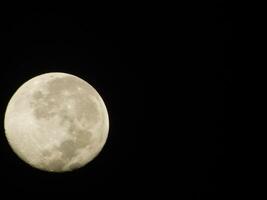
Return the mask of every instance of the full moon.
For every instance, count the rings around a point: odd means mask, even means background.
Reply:
[[[31,79],[26,82],[17,90],[8,103],[5,115],[4,124],[5,132],[7,140],[14,152],[24,161],[33,167],[42,170],[52,172],[60,172],[71,171],[82,167],[94,159],[101,151],[108,137],[109,123],[108,113],[103,100],[99,94],[90,84],[74,75],[64,73],[54,72],[40,75]]]

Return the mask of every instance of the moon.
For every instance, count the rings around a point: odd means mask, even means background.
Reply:
[[[103,100],[99,94],[90,84],[78,77],[70,74],[58,72],[53,72],[40,75],[33,78],[24,83],[14,94],[11,98],[6,109],[4,121],[5,134],[8,142],[15,153],[24,161],[33,167],[42,170],[52,172],[60,172],[71,171],[83,167],[97,156],[105,145],[108,136],[109,126],[109,121],[107,109]]]

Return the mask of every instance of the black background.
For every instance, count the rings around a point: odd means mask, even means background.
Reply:
[[[5,138],[3,123],[1,125],[2,132],[0,140],[0,172],[1,192],[29,197],[35,193],[44,194],[52,193],[60,194],[62,198],[66,197],[70,194],[75,194],[77,198],[89,193],[91,198],[96,194],[99,199],[102,195],[121,194],[121,191],[132,191],[137,190],[134,185],[139,176],[137,164],[138,147],[137,138],[142,137],[143,109],[143,102],[144,98],[141,57],[139,49],[140,40],[136,28],[136,22],[128,11],[118,13],[108,9],[97,12],[92,8],[79,6],[79,8],[65,9],[14,9],[10,12],[2,13],[1,36],[0,90],[1,94],[1,121],[3,122],[5,110],[9,100],[18,87],[26,81],[35,76],[49,72],[63,72],[75,75],[87,81],[99,92],[106,104],[109,113],[110,123],[110,128],[108,140],[100,155],[84,168],[70,173],[56,174],[44,172],[30,167],[18,158],[12,151]]]
[[[96,11],[94,6],[74,6],[68,9],[19,9],[1,14],[1,58],[0,69],[1,113],[5,112],[6,106],[11,96],[22,83],[35,76],[46,72],[59,71],[76,75],[92,84],[104,99],[110,115],[110,131],[108,140],[101,154],[87,166],[71,173],[52,174],[33,169],[17,158],[9,147],[5,138],[3,123],[0,141],[0,174],[1,192],[16,192],[30,196],[34,193],[45,194],[55,193],[67,198],[69,194],[88,198],[97,197],[120,198],[127,199],[132,197],[141,198],[161,197],[165,199],[185,193],[184,199],[206,199],[207,193],[214,199],[224,199],[229,190],[227,186],[229,182],[227,175],[230,168],[226,154],[228,136],[225,132],[230,121],[231,88],[232,76],[232,30],[231,13],[224,1],[196,5],[190,4],[187,9],[182,5],[175,7],[170,5],[166,7],[140,4],[116,4],[101,6]],[[4,113],[0,117],[3,122]]]

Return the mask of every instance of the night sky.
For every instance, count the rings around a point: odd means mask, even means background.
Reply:
[[[139,39],[136,33],[134,21],[131,17],[121,18],[121,13],[114,13],[111,18],[107,12],[92,15],[88,9],[80,8],[66,11],[56,9],[44,10],[40,9],[14,10],[14,14],[8,13],[2,14],[1,35],[1,71],[0,75],[1,105],[1,121],[3,122],[6,106],[13,93],[27,80],[43,73],[52,72],[63,72],[75,75],[87,81],[100,93],[108,109],[110,121],[110,128],[108,140],[100,155],[85,167],[72,173],[52,174],[32,168],[19,159],[12,151],[5,138],[3,124],[1,122],[0,147],[0,171],[1,193],[24,194],[28,195],[34,193],[45,194],[51,192],[63,195],[62,197],[71,193],[78,195],[85,193],[104,195],[111,190],[115,193],[120,190],[133,190],[133,184],[137,178],[136,157],[138,146],[135,140],[142,135],[143,111],[143,102],[144,96],[142,71],[138,49]]]
[[[45,8],[41,6],[37,8],[13,9],[0,13],[1,24],[0,29],[0,110],[2,123],[7,104],[12,95],[24,82],[38,75],[49,72],[63,72],[75,75],[90,83],[100,94],[108,109],[110,121],[110,130],[107,142],[100,154],[90,163],[79,170],[60,174],[48,173],[32,168],[19,159],[10,148],[4,135],[4,126],[1,122],[0,147],[0,194],[18,195],[22,197],[33,197],[48,194],[55,194],[61,197],[72,197],[88,199],[105,197],[127,199],[155,198],[170,199],[174,195],[186,194],[188,198],[179,199],[201,199],[202,194],[211,194],[212,199],[219,199],[226,195],[228,182],[227,175],[229,168],[226,157],[227,141],[225,132],[231,129],[226,124],[232,121],[230,115],[232,71],[231,71],[233,55],[231,14],[223,0],[210,5],[190,5],[188,10],[184,10],[184,6],[163,8],[140,4],[115,4],[98,7],[70,5],[68,9]]]

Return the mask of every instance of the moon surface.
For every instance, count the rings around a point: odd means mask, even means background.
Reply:
[[[4,122],[5,131],[8,142],[15,153],[24,161],[33,167],[46,171],[57,172],[71,171],[82,167],[94,159],[101,151],[108,137],[109,123],[108,113],[104,102],[99,94],[90,84],[74,75],[64,73],[54,72],[40,75],[33,78],[23,84],[15,93],[10,100],[6,110]]]

